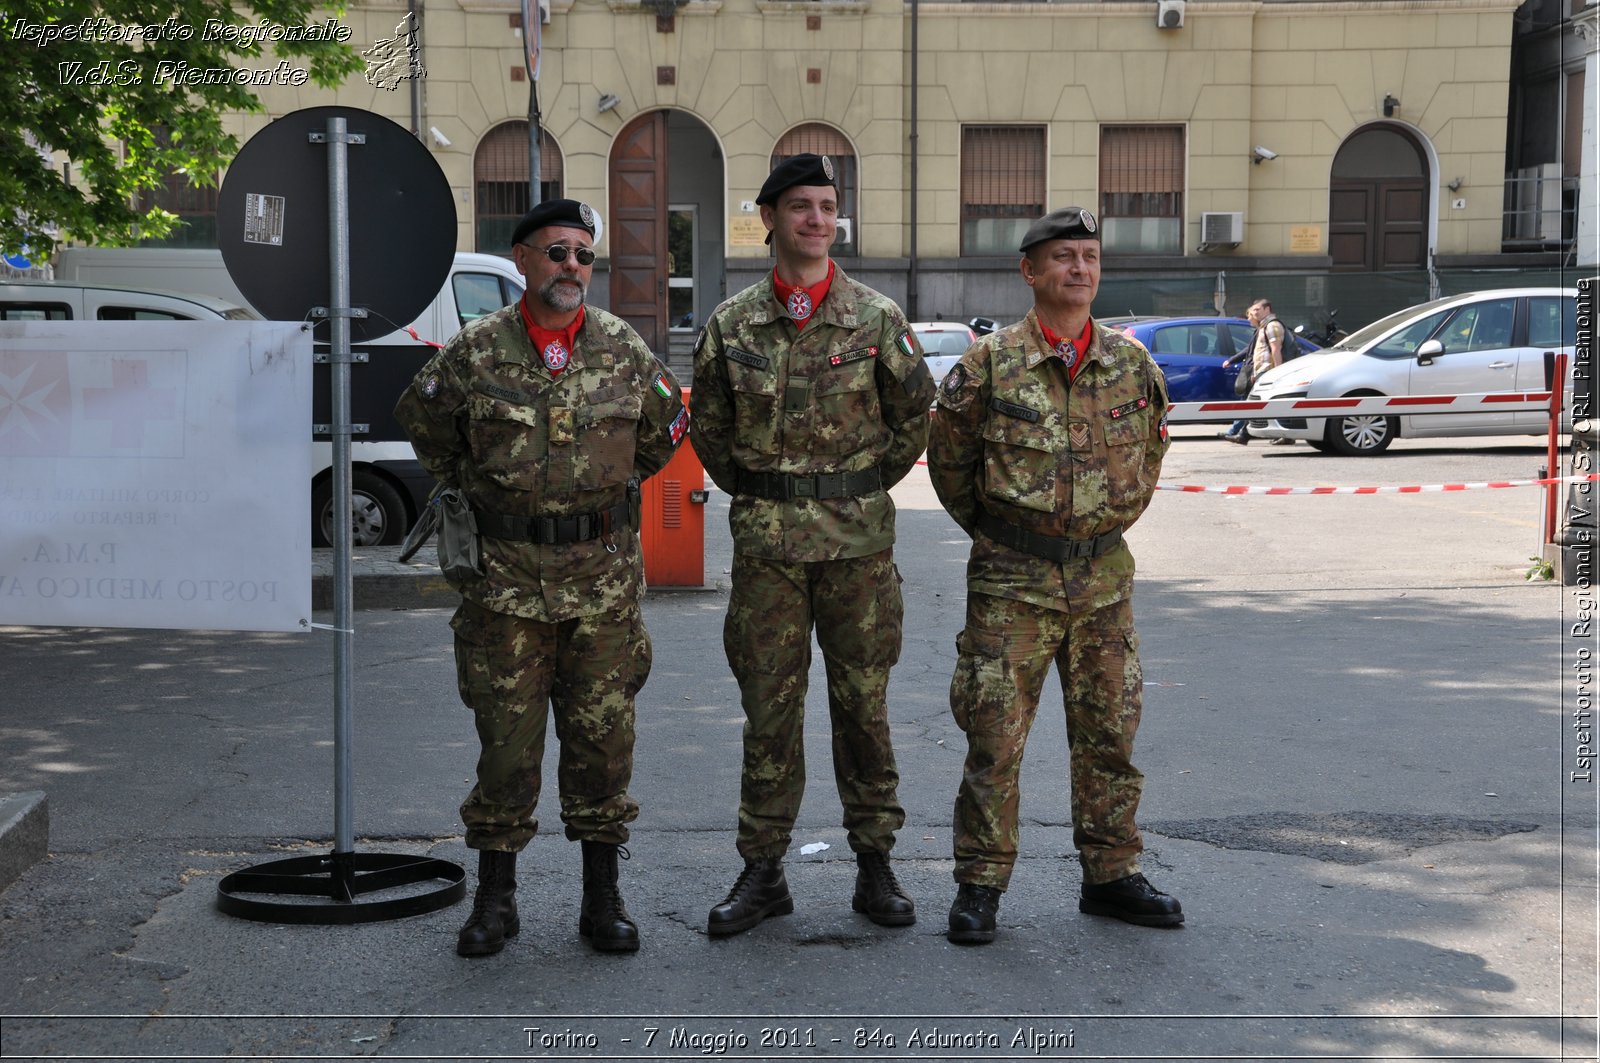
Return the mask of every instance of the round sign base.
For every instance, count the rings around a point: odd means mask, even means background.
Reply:
[[[298,857],[268,862],[227,875],[218,884],[216,907],[223,913],[251,920],[289,924],[339,925],[394,919],[447,908],[466,895],[465,872],[459,865],[438,859],[396,854],[333,853],[323,856]],[[267,900],[263,896],[293,897],[297,899]],[[360,899],[381,891],[389,896]]]

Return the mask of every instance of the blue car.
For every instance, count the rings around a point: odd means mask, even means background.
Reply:
[[[1137,339],[1147,347],[1165,376],[1170,400],[1174,402],[1235,401],[1234,382],[1237,369],[1222,369],[1223,361],[1249,348],[1255,331],[1245,318],[1191,317],[1125,317],[1098,319],[1100,323]],[[1298,342],[1304,352],[1318,350],[1317,346],[1300,335]]]

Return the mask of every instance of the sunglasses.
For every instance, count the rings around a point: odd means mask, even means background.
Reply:
[[[533,250],[544,252],[553,263],[564,263],[570,252],[575,258],[577,263],[582,266],[591,266],[597,257],[591,248],[581,247],[569,247],[558,243],[547,247],[539,247],[529,244],[523,244]]]

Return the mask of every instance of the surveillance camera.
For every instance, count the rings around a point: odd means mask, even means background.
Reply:
[[[1278,158],[1277,153],[1261,145],[1257,145],[1253,149],[1252,155],[1258,160],[1263,161],[1268,161]]]
[[[442,132],[437,126],[430,126],[429,131],[432,139],[436,146],[442,148],[446,148],[450,146],[451,142]]]

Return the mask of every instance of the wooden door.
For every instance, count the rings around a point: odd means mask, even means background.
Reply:
[[[1399,126],[1379,125],[1358,131],[1343,144],[1334,157],[1330,182],[1329,219],[1329,251],[1334,269],[1354,271],[1401,271],[1425,268],[1428,250],[1429,172],[1425,154],[1411,131]]]
[[[651,350],[665,358],[668,338],[667,311],[666,111],[654,111],[637,118],[618,135],[612,150],[610,168],[611,206],[610,215],[611,311],[630,323]]]

